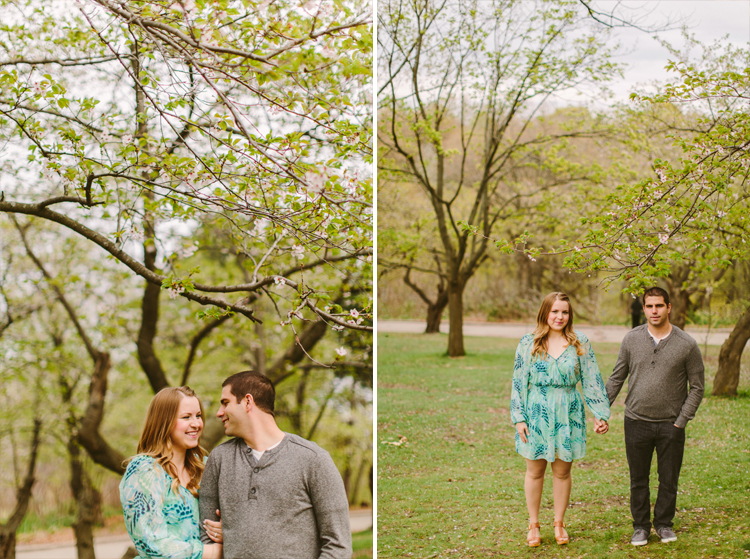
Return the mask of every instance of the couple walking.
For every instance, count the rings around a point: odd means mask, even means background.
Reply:
[[[654,449],[657,455],[659,486],[652,522],[662,542],[677,540],[673,529],[678,481],[684,451],[686,423],[694,417],[703,395],[704,366],[697,342],[669,321],[670,305],[668,292],[655,286],[644,292],[643,301],[647,324],[634,328],[624,338],[612,373],[605,388],[590,343],[584,335],[573,330],[573,311],[568,297],[562,293],[550,293],[542,302],[535,331],[521,338],[515,357],[511,402],[511,418],[516,427],[516,451],[526,459],[525,494],[530,519],[527,540],[529,547],[541,545],[539,513],[546,466],[549,461],[553,473],[554,529],[556,542],[561,545],[570,541],[563,521],[570,497],[572,461],[584,457],[586,448],[586,428],[583,401],[575,386],[581,381],[584,398],[594,416],[595,432],[602,435],[609,430],[610,407],[628,378],[624,426],[626,454],[630,473],[630,500],[634,532],[630,543],[636,546],[647,545],[651,527],[649,476]]]
[[[206,451],[199,446],[203,425],[203,407],[195,393],[188,387],[166,388],[157,393],[150,405],[136,455],[130,462],[119,487],[127,530],[141,558],[190,559],[319,559],[349,559],[352,554],[348,504],[342,479],[329,454],[314,443],[279,430],[274,417],[275,389],[268,378],[256,372],[246,371],[231,376],[223,382],[218,418],[222,420],[226,434],[234,438],[216,447],[206,459]]]

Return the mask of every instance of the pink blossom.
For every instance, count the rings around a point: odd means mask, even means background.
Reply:
[[[301,245],[293,245],[292,249],[291,254],[294,258],[300,259],[304,259],[304,247]]]
[[[324,191],[325,187],[326,177],[323,175],[312,171],[308,171],[305,175],[305,179],[307,183],[308,187],[310,191],[316,193],[320,193]]]

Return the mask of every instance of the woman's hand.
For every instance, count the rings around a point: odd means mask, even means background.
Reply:
[[[529,433],[527,425],[525,422],[520,422],[515,424],[516,429],[523,443],[528,443],[528,438]]]
[[[217,508],[216,512],[219,517],[219,521],[204,520],[204,527],[209,538],[213,541],[222,545],[223,541],[223,535],[222,526],[220,518],[220,512]]]
[[[594,418],[595,427],[594,431],[598,434],[604,434],[609,431],[607,430],[609,429],[608,422],[605,420],[601,420]]]

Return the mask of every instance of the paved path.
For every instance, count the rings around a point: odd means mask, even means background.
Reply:
[[[467,336],[475,336],[500,337],[520,339],[524,334],[531,332],[535,328],[535,324],[529,323],[494,323],[464,322],[463,332]],[[605,342],[620,343],[625,335],[630,329],[623,326],[596,326],[576,324],[575,329],[579,330],[591,340],[597,342]],[[427,324],[420,320],[377,320],[377,332],[410,333],[423,333]],[[721,345],[728,337],[730,329],[713,329],[709,332],[689,327],[686,331],[701,345],[705,344],[708,336],[708,345]],[[441,325],[441,333],[448,333],[448,325],[446,320]]]
[[[56,543],[32,545],[17,545],[16,559],[76,559],[77,554],[74,542],[60,542]],[[127,535],[115,535],[95,538],[95,554],[97,559],[121,559],[128,547],[132,545],[130,539]],[[360,532],[372,528],[372,509],[350,510],[350,520],[352,533]]]

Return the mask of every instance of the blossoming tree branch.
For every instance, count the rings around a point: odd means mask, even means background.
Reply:
[[[372,253],[371,106],[371,7],[355,2],[267,0],[261,2],[193,1],[78,1],[70,3],[3,2],[6,43],[0,53],[0,137],[4,143],[0,211],[47,220],[81,235],[147,281],[152,299],[162,290],[205,306],[200,316],[216,319],[231,312],[261,322],[253,303],[264,296],[288,305],[289,311],[278,309],[284,325],[294,317],[325,321],[333,328],[371,330],[371,307],[345,309],[337,301],[329,277],[362,286],[370,282]],[[202,280],[202,272],[179,265],[202,247],[191,235],[199,225],[223,229],[231,239],[233,253],[243,256],[248,281],[236,285]]]

